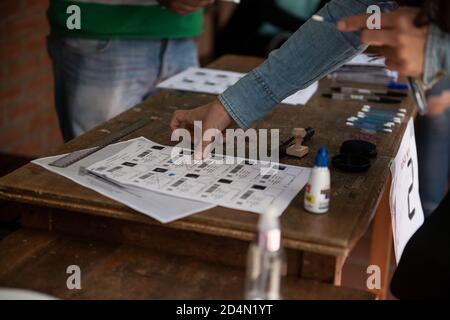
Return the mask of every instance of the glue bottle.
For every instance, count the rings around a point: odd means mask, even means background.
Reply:
[[[284,257],[281,245],[281,233],[278,216],[269,210],[259,218],[258,227],[258,235],[256,243],[251,243],[248,253],[246,285],[246,299],[257,300],[277,300],[281,298],[280,290],[281,288],[281,278],[284,268]]]
[[[330,171],[328,167],[328,149],[323,145],[318,152],[315,159],[315,163],[310,176],[309,181],[305,188],[304,208],[310,212],[318,214],[326,213],[329,209],[330,195]]]

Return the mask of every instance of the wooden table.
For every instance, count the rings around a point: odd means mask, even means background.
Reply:
[[[293,127],[314,127],[316,134],[308,144],[312,152],[303,159],[285,158],[280,161],[293,165],[312,166],[315,153],[323,145],[327,145],[331,155],[336,154],[342,142],[351,138],[365,138],[377,144],[378,156],[367,173],[350,174],[332,170],[332,199],[330,211],[325,215],[313,215],[303,210],[303,192],[299,193],[282,216],[283,244],[286,249],[290,275],[332,283],[339,285],[341,281],[341,270],[347,256],[358,241],[367,231],[375,215],[371,262],[380,266],[383,274],[382,289],[378,293],[381,299],[386,291],[392,237],[387,203],[390,177],[389,165],[396,153],[407,124],[397,126],[392,134],[367,135],[345,125],[346,119],[361,108],[361,103],[345,101],[331,101],[320,96],[329,86],[328,80],[322,80],[319,90],[306,106],[294,106],[280,105],[268,116],[257,124],[258,128],[279,128],[282,140],[288,137]],[[0,180],[0,197],[21,203],[23,225],[87,237],[91,239],[110,240],[206,260],[231,266],[244,266],[248,241],[254,240],[258,215],[250,213],[219,207],[164,225],[127,207],[32,164],[27,165]],[[162,144],[175,145],[170,140],[169,120],[174,110],[181,108],[192,108],[210,101],[215,97],[209,95],[172,91],[163,91],[150,99],[66,144],[53,154],[59,154],[92,146],[103,136],[145,116],[155,117],[153,123],[124,138],[143,136]],[[242,72],[248,72],[262,61],[257,58],[234,56],[224,56],[209,67]],[[402,105],[411,117],[413,111],[413,101],[408,97]]]
[[[235,300],[244,298],[245,275],[242,269],[204,261],[195,258],[169,254],[134,246],[75,238],[45,231],[22,229],[0,242],[0,287],[24,288],[46,293],[61,299],[204,299]],[[365,300],[374,299],[374,295],[370,293],[292,277],[283,277],[282,294],[283,298],[293,300]],[[67,274],[67,268],[74,265],[80,267],[80,290],[67,288],[67,279],[73,273]]]

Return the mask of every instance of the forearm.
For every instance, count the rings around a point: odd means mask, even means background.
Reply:
[[[431,24],[429,28],[426,48],[425,52],[424,71],[423,80],[426,86],[430,88],[440,78],[445,74],[450,75],[450,34],[443,31],[434,24]]]
[[[337,30],[333,25],[326,23],[319,23],[311,20],[306,23],[278,50],[274,51],[264,63],[244,77],[235,85],[219,96],[219,99],[230,114],[241,127],[250,127],[255,121],[269,113],[274,106],[293,93],[308,86],[340,66],[365,48],[360,42],[358,33],[343,33]],[[378,2],[371,0],[334,0],[317,13],[324,17],[337,20],[343,17],[361,14],[365,14],[367,6]]]

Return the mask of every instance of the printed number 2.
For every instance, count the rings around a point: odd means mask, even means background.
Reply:
[[[411,211],[410,202],[410,196],[413,190],[414,184],[414,169],[412,160],[411,158],[408,162],[408,167],[411,167],[412,173],[412,181],[410,186],[408,190],[408,200],[407,198],[408,204],[408,216],[411,221],[415,214],[415,209],[414,207]]]

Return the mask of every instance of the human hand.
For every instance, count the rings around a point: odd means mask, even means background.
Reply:
[[[214,2],[214,0],[157,0],[159,4],[181,15],[186,15],[198,10]]]
[[[218,99],[217,99],[210,103],[190,110],[179,110],[175,111],[170,122],[170,126],[172,131],[183,128],[189,130],[191,133],[191,138],[194,134],[194,121],[201,121],[202,125],[202,141],[195,141],[195,146],[194,159],[200,159],[209,152],[208,146],[212,142],[203,140],[203,133],[210,129],[216,129],[220,132],[222,132],[234,122],[234,121],[227,111]]]
[[[341,31],[348,32],[357,31],[361,31],[361,42],[371,46],[377,47],[376,52],[386,57],[386,64],[389,69],[398,71],[401,75],[416,77],[421,77],[424,69],[424,56],[428,27],[417,27],[414,23],[416,17],[420,9],[408,7],[402,7],[394,12],[384,13],[381,14],[381,30],[369,30],[367,27],[367,15],[356,16],[344,18],[338,21],[337,28]]]
[[[428,113],[432,115],[438,115],[443,113],[446,109],[450,108],[450,91],[448,90],[442,92],[439,96],[434,96],[429,98],[428,101]]]

